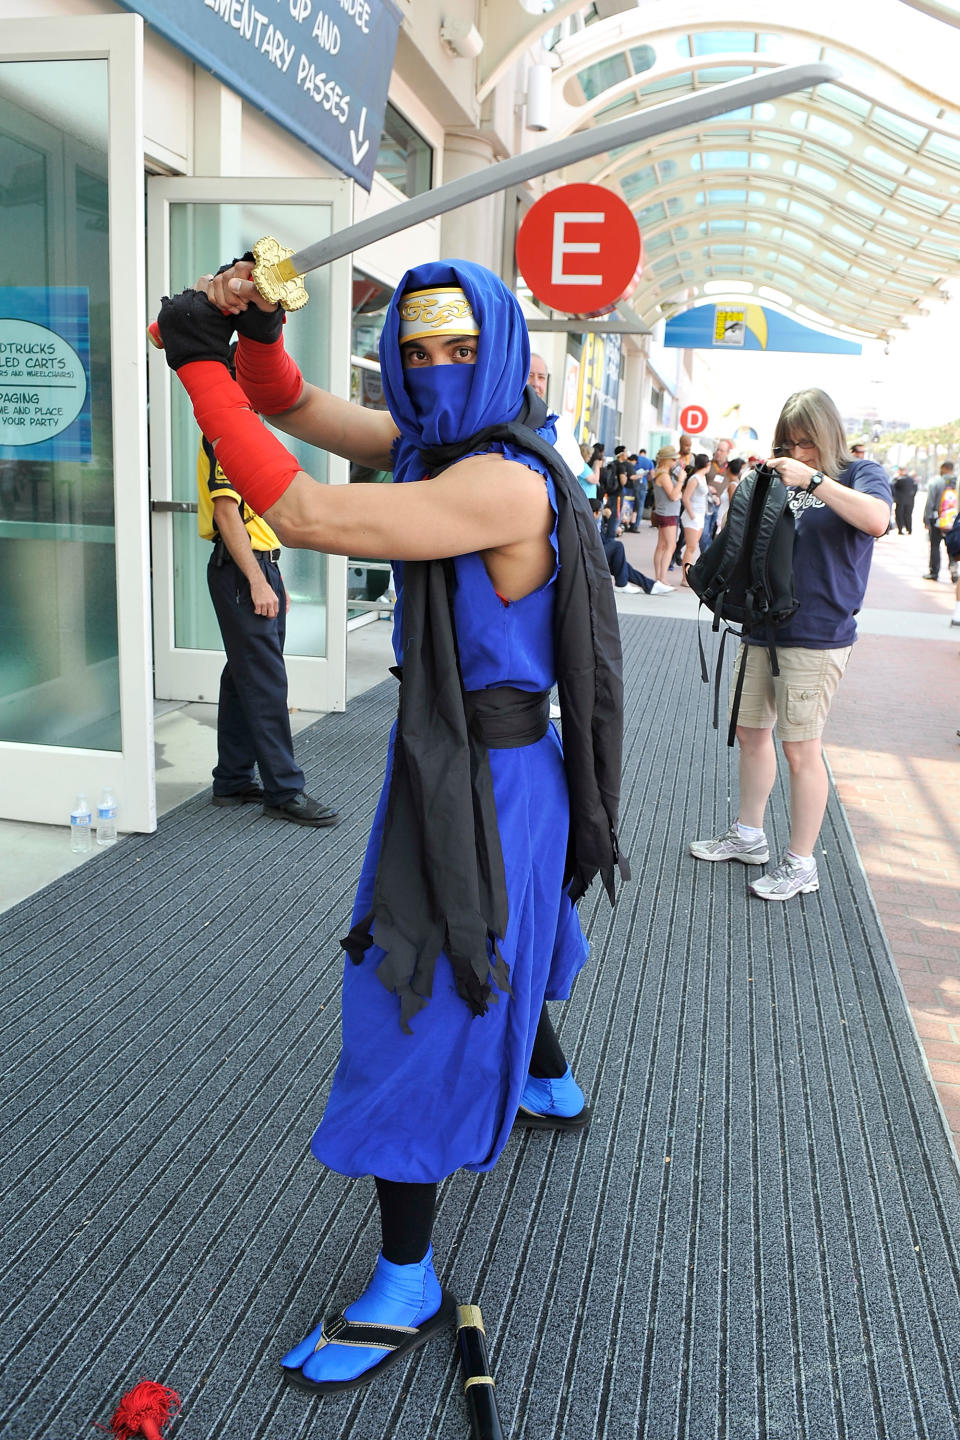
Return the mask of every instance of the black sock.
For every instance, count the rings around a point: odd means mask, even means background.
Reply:
[[[545,1002],[542,1008],[534,1043],[529,1072],[533,1077],[548,1079],[559,1078],[567,1071],[567,1063],[549,1017]]]
[[[422,1260],[430,1246],[437,1191],[437,1183],[420,1183],[397,1182],[375,1177],[381,1214],[382,1250],[385,1259],[397,1265],[414,1264]]]

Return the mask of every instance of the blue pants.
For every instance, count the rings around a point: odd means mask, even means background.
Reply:
[[[247,579],[228,556],[219,567],[211,558],[206,575],[227,658],[221,677],[217,726],[218,762],[213,771],[213,793],[222,796],[237,793],[254,782],[254,764],[258,767],[267,805],[279,805],[304,791],[304,772],[295,763],[287,702],[287,680],[283,656],[286,619],[286,594],[279,568],[262,552],[254,552],[267,580],[279,598],[277,617],[271,618],[255,614]]]
[[[643,519],[648,483],[646,476],[646,471],[642,479],[638,477],[635,482],[636,490],[636,509],[634,522],[631,528],[634,531],[638,530]]]
[[[625,550],[622,541],[615,539],[604,539],[603,544],[610,572],[617,587],[623,587],[629,582],[640,586],[649,594],[654,582],[630,565],[626,558]]]
[[[718,507],[708,508],[705,514],[703,528],[700,541],[700,553],[705,552],[715,536],[718,514]]]

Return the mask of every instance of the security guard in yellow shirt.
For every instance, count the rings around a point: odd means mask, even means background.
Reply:
[[[295,762],[287,701],[287,680],[283,652],[289,603],[278,564],[280,549],[278,539],[267,523],[244,503],[217,462],[211,445],[203,438],[198,454],[198,519],[200,536],[213,545],[206,575],[227,658],[220,682],[217,734],[219,759],[213,773],[213,805],[225,807],[262,801],[265,815],[307,826],[326,827],[337,823],[337,813],[304,793],[304,774]],[[255,782],[255,763],[262,783]]]

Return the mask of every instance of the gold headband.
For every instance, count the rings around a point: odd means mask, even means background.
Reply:
[[[479,335],[480,328],[463,290],[453,285],[404,293],[399,304],[399,343],[403,343],[436,336]]]

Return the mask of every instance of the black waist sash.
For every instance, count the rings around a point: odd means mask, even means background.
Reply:
[[[537,743],[546,734],[549,727],[549,692],[531,692],[508,686],[464,692],[464,705],[468,726],[473,736],[489,749],[519,748]]]

